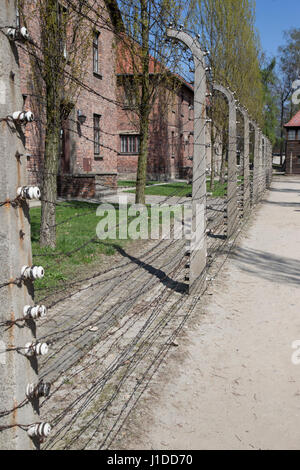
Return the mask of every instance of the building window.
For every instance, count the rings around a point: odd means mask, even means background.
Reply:
[[[121,140],[121,153],[124,154],[137,154],[139,153],[140,143],[140,136],[138,135],[122,135],[120,136]]]
[[[100,120],[101,116],[99,115],[95,114],[93,115],[94,129],[94,155],[100,155]]]
[[[97,74],[99,74],[99,32],[97,32],[95,31],[93,35],[93,72]]]
[[[135,109],[137,105],[136,95],[135,91],[131,85],[130,83],[129,85],[125,85],[124,90],[123,88],[124,93],[123,97],[124,101],[124,109]]]
[[[294,129],[289,129],[288,132],[288,140],[296,140],[296,130]]]

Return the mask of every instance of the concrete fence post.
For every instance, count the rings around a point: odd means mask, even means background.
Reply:
[[[269,148],[268,139],[265,135],[264,140],[264,146],[265,150],[264,157],[264,190],[266,190],[268,186],[268,182],[269,164]]]
[[[228,157],[228,169],[227,192],[227,219],[228,223],[227,232],[227,237],[230,238],[235,232],[237,228],[238,218],[238,202],[237,179],[237,122],[236,101],[232,92],[228,89],[221,85],[214,83],[213,85],[214,89],[222,93],[227,99],[229,107],[229,115],[228,138],[229,142]]]
[[[191,226],[192,236],[190,248],[189,279],[189,293],[198,292],[205,288],[206,282],[206,260],[207,256],[206,245],[206,137],[206,100],[207,90],[205,66],[205,52],[202,51],[198,41],[190,35],[183,31],[168,28],[166,36],[182,43],[190,49],[193,55],[195,73],[194,78],[194,140],[193,163],[192,202],[192,217]]]
[[[244,133],[243,166],[243,179],[244,177],[243,186],[243,213],[244,217],[247,217],[250,211],[251,192],[250,189],[250,176],[249,153],[249,139],[250,141],[249,132],[249,117],[247,112],[244,108],[240,107],[239,109],[243,117],[244,123]]]
[[[268,139],[267,141],[267,183],[266,181],[267,188],[270,188],[270,186],[272,178],[272,145],[270,141]]]
[[[260,199],[261,201],[264,190],[265,173],[264,170],[264,136],[262,132],[261,133],[261,146],[260,165]]]
[[[262,197],[264,189],[264,164],[263,147],[263,143],[264,139],[263,138],[263,134],[261,130],[260,131],[260,167],[259,188],[259,202],[262,198]]]
[[[0,411],[8,411],[0,419],[0,448],[10,450],[21,450],[32,449],[36,447],[26,431],[26,426],[37,422],[38,403],[29,401],[19,408],[16,406],[26,400],[25,390],[28,384],[37,383],[37,364],[34,357],[29,360],[24,353],[24,345],[35,340],[35,325],[33,320],[15,323],[15,320],[22,318],[24,305],[33,305],[32,281],[20,281],[22,266],[32,266],[31,242],[28,205],[26,201],[9,202],[16,199],[18,187],[26,185],[26,159],[24,127],[10,120],[2,120],[18,111],[23,111],[23,101],[20,85],[20,74],[18,62],[18,53],[14,40],[9,40],[3,27],[16,25],[15,0],[0,1],[0,24],[2,28],[0,35],[0,116],[1,120],[0,145],[0,237],[1,241],[0,260],[1,265],[0,276]],[[25,427],[21,429],[20,424]]]
[[[252,202],[253,204],[257,204],[259,199],[259,191],[260,169],[260,132],[258,127],[256,123],[253,122],[254,132],[254,151],[253,172],[253,187]]]
[[[271,184],[273,175],[273,147],[271,141],[270,144],[270,151],[269,149],[270,155],[270,159],[269,168],[270,174],[269,181],[269,185]]]

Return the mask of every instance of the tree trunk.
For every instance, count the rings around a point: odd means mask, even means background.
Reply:
[[[148,147],[149,125],[150,94],[149,87],[149,23],[147,7],[147,0],[140,0],[141,10],[142,36],[142,66],[141,89],[140,118],[140,147],[138,163],[136,187],[136,194],[135,203],[145,204],[145,192],[147,169]]]
[[[145,204],[145,192],[147,169],[148,143],[148,116],[146,116],[141,120],[140,143],[140,150],[138,162],[137,176],[136,189],[136,196],[135,203]]]
[[[45,148],[42,190],[42,205],[40,235],[40,246],[56,248],[56,214],[57,180],[61,119],[61,98],[63,94],[64,79],[61,71],[63,58],[62,49],[64,31],[61,27],[61,19],[60,4],[55,0],[47,0],[45,4],[44,17],[44,23],[42,31],[42,38],[44,54],[44,75],[46,98],[46,125]]]
[[[59,110],[54,111],[55,103],[47,114],[46,136],[45,143],[44,168],[42,190],[42,207],[41,216],[40,239],[40,243],[41,247],[48,246],[55,249],[56,243],[56,210],[57,188],[57,181],[58,159],[59,149],[60,127],[60,115]]]

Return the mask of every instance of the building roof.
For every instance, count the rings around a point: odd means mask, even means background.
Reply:
[[[286,127],[300,127],[300,112],[299,110],[297,114],[296,112],[296,114],[288,123],[283,126]]]
[[[137,42],[130,38],[125,34],[119,35],[119,39],[117,49],[117,58],[118,56],[116,71],[117,75],[121,76],[124,75],[131,75],[138,72],[138,70],[142,68],[141,47]],[[186,81],[183,77],[176,73],[171,71],[158,60],[149,54],[149,74],[152,75],[158,74],[163,72],[177,78],[181,83],[192,91],[194,91],[194,88],[192,84]]]

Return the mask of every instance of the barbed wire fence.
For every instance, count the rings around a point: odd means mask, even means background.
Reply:
[[[108,264],[95,272],[61,282],[58,289],[51,290],[39,299],[44,305],[33,305],[33,299],[22,298],[22,305],[13,305],[14,316],[8,316],[8,309],[3,305],[6,314],[1,317],[1,353],[35,362],[36,376],[23,380],[18,395],[11,390],[9,399],[3,401],[4,409],[0,411],[0,430],[3,435],[16,429],[45,449],[69,449],[110,448],[121,433],[128,418],[172,348],[177,347],[176,339],[193,313],[203,294],[225,262],[244,222],[251,213],[250,209],[260,202],[271,181],[272,167],[271,145],[244,108],[236,102],[223,77],[211,77],[203,57],[196,65],[201,69],[201,79],[194,82],[194,144],[192,198],[177,189],[160,201],[160,206],[174,202],[183,208],[187,205],[190,215],[182,227],[187,238],[150,240],[131,250],[110,242],[120,255],[115,266]],[[207,125],[215,125],[206,118],[206,109],[210,96],[207,90],[216,88],[218,81],[233,112],[232,117],[239,108],[244,118],[243,163],[238,178],[236,157],[237,147],[236,118],[232,120],[227,132],[230,156],[227,169],[227,192],[225,198],[206,197],[206,144],[203,138]],[[24,268],[2,280],[0,291],[7,291],[25,282],[31,293],[33,281],[41,277],[53,267],[88,247],[92,250],[99,241],[97,235],[91,234],[84,242],[66,252],[34,253],[35,263],[46,257],[54,259],[47,265],[40,266],[24,261]],[[43,201],[37,188],[26,186],[22,179],[19,193],[12,190],[4,195],[0,210],[21,210],[28,214],[28,201],[34,197]],[[33,117],[24,110],[14,117],[13,109],[6,112],[1,108],[7,126],[18,129],[19,125],[31,124]],[[9,26],[14,24],[11,17],[1,29],[1,39],[11,47],[22,30]],[[253,172],[249,168],[249,122],[255,133]],[[93,207],[55,223],[58,227],[77,217],[84,218],[96,213]],[[54,203],[58,211],[62,207],[78,207],[76,201],[58,201]],[[186,240],[192,232],[197,234],[197,250]],[[96,97],[98,92],[83,82],[79,86]],[[201,50],[197,36],[188,31],[192,43]],[[18,150],[17,162],[28,153],[25,147]],[[100,146],[117,154],[120,150],[100,142]],[[93,140],[80,129],[80,136],[94,145]],[[17,46],[25,53],[34,54],[26,49],[22,40]],[[34,120],[44,127],[45,122],[41,116],[36,116]],[[125,103],[114,99],[114,106],[123,107]],[[38,322],[38,334],[32,337],[32,327],[36,328]],[[34,96],[43,106],[44,96]],[[14,334],[19,329],[27,341]],[[24,409],[36,411],[28,415],[22,415]],[[186,63],[190,63],[190,53],[186,51]],[[43,169],[31,170],[41,176]],[[78,129],[70,127],[68,131],[78,133]],[[197,204],[201,206],[200,214],[197,218]],[[177,28],[176,35],[184,32],[182,28]],[[101,93],[102,100],[112,100]],[[186,295],[192,284],[191,295]],[[13,297],[20,298],[19,290]],[[37,358],[40,364],[37,375]],[[29,257],[29,245],[26,253]]]

